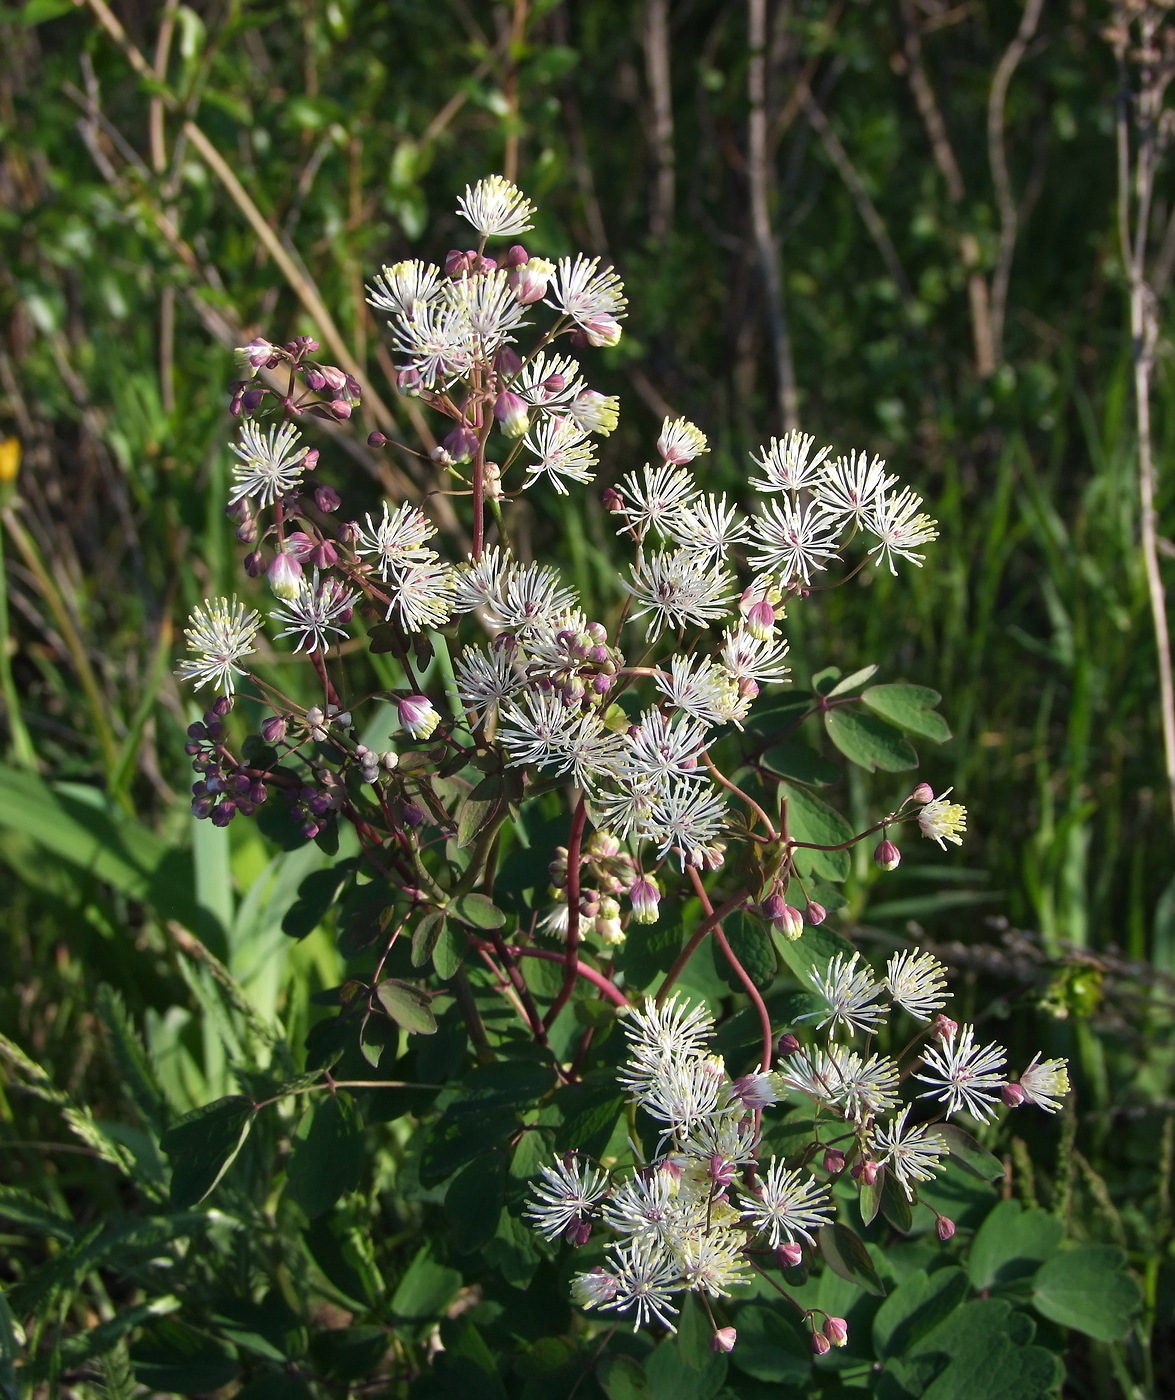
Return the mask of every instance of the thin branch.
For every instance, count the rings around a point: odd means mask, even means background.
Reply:
[[[996,266],[991,283],[991,331],[993,356],[997,364],[1001,359],[1007,296],[1019,222],[1017,204],[1013,194],[1007,160],[1005,119],[1007,93],[1012,78],[1036,32],[1045,0],[1027,0],[1016,35],[1002,56],[993,78],[987,110],[988,152],[1000,221],[1000,234]]]
[[[748,175],[753,237],[762,277],[765,306],[775,363],[779,414],[784,431],[790,431],[798,427],[798,399],[789,326],[781,270],[781,250],[772,228],[770,212],[770,190],[773,184],[769,150],[766,82],[767,12],[766,0],[748,0]]]

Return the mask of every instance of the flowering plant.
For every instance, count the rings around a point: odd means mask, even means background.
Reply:
[[[335,862],[305,879],[285,926],[297,935],[334,920],[357,971],[329,996],[338,1013],[311,1033],[310,1067],[334,1096],[352,1063],[426,1096],[404,1104],[427,1124],[416,1172],[512,1281],[531,1275],[561,1238],[597,1257],[570,1285],[584,1319],[622,1313],[638,1328],[673,1331],[684,1294],[698,1299],[716,1353],[734,1348],[737,1329],[721,1310],[757,1277],[795,1303],[816,1355],[847,1343],[846,1319],[798,1298],[816,1261],[868,1290],[882,1287],[861,1233],[882,1217],[899,1233],[933,1226],[944,1243],[956,1227],[928,1187],[952,1157],[989,1179],[1001,1168],[954,1119],[988,1120],[1025,1102],[1054,1112],[1068,1088],[1063,1061],[1037,1059],[1013,1082],[1003,1052],[947,1017],[947,969],[925,951],[895,952],[881,977],[826,922],[854,845],[877,837],[874,860],[885,871],[901,860],[892,835],[906,822],[942,847],[964,835],[965,808],[922,783],[859,831],[814,794],[830,764],[807,740],[815,728],[849,762],[898,773],[918,762],[909,737],[948,738],[933,690],[901,683],[871,684],[877,668],[817,674],[809,692],[792,687],[782,623],[830,574],[919,563],[936,530],[919,497],[863,451],[835,456],[795,431],[753,456],[748,502],[707,493],[691,466],[708,450],[705,433],[684,419],[665,419],[651,463],[621,473],[601,499],[632,559],[615,604],[596,617],[555,566],[526,558],[514,527],[519,498],[539,486],[561,499],[595,481],[599,441],[617,426],[619,402],[590,388],[576,353],[619,341],[627,302],[617,273],[582,255],[549,261],[516,244],[491,255],[489,241],[527,234],[535,209],[513,184],[495,175],[467,189],[458,209],[479,237],[439,265],[403,261],[373,278],[368,299],[388,320],[402,392],[443,420],[421,495],[349,520],[297,424],[315,416],[346,424],[361,396],[353,377],[318,360],[313,340],[249,343],[231,405],[241,421],[229,501],[251,579],[264,576],[274,597],[268,619],[235,597],[209,600],[193,612],[182,676],[219,694],[189,733],[195,815],[223,826],[250,814],[286,845],[315,841]],[[310,660],[319,690],[309,706],[283,690],[274,650],[281,641]],[[365,696],[348,684],[345,654],[365,635],[387,684]],[[234,741],[241,711],[256,716],[256,732]],[[505,1178],[534,1180],[524,1202]]]

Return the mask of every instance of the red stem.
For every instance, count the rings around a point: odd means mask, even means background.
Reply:
[[[587,964],[576,961],[576,974],[593,983],[605,997],[619,1007],[628,1008],[631,1004],[627,997],[601,973]],[[506,951],[513,957],[535,957],[548,961],[561,963],[565,962],[564,954],[551,950],[528,946],[506,945]],[[482,941],[474,940],[476,946],[483,946]],[[493,944],[485,943],[487,949],[492,948]]]
[[[571,996],[578,970],[579,925],[580,921],[580,871],[582,838],[586,823],[586,804],[581,795],[573,814],[568,845],[568,863],[566,893],[568,905],[568,924],[565,957],[566,971],[563,984],[544,1019],[544,1028],[548,1030]]]
[[[715,921],[713,928],[714,937],[744,986],[758,1013],[763,1035],[761,1066],[764,1071],[770,1070],[773,1056],[773,1037],[770,1016],[759,990],[733,951],[724,933],[719,919]],[[696,869],[690,866],[689,873],[696,892],[707,914],[712,916],[713,912],[706,890]]]
[[[746,903],[748,897],[744,892],[732,896],[720,906],[717,911],[712,911],[695,931],[669,970],[656,995],[656,1004],[660,1005],[706,936],[722,920]]]

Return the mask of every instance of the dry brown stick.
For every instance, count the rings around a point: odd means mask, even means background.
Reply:
[[[790,334],[781,269],[781,251],[771,225],[769,190],[773,182],[768,144],[768,121],[766,105],[766,0],[748,0],[748,174],[753,236],[763,281],[764,298],[775,363],[779,413],[783,430],[790,431],[798,427],[798,400]]]
[[[912,311],[916,303],[904,266],[882,218],[847,152],[809,88],[805,87],[800,101],[805,114],[849,191],[861,217],[899,291],[907,311]]]
[[[675,199],[675,163],[669,31],[668,0],[647,0],[642,38],[645,52],[646,75],[651,99],[650,141],[655,169],[649,219],[650,233],[655,240],[663,240],[671,231]]]
[[[997,65],[989,96],[987,115],[988,152],[1000,221],[1000,232],[996,266],[991,281],[991,330],[993,358],[997,364],[1002,358],[1002,347],[1009,281],[1018,232],[1019,213],[1012,189],[1007,160],[1005,118],[1007,94],[1011,80],[1036,32],[1045,0],[1027,0],[1017,32]]]
[[[965,197],[965,186],[923,58],[918,18],[913,0],[902,0],[901,9],[903,24],[903,55],[906,74],[920,117],[926,130],[935,164],[943,177],[951,203],[960,211]],[[981,258],[978,240],[970,230],[962,230],[958,237],[959,251],[967,277],[967,287],[977,374],[986,379],[995,371],[995,360],[992,333],[989,289],[981,268]]]

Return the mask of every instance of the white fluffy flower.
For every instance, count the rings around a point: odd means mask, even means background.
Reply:
[[[374,275],[367,297],[369,304],[378,309],[411,321],[420,309],[436,302],[441,294],[441,272],[437,266],[418,260],[407,260],[391,266],[383,266],[382,273]]]
[[[745,542],[751,535],[751,521],[738,507],[728,503],[725,495],[719,498],[707,493],[670,515],[665,522],[666,530],[674,543],[712,565],[721,562],[735,544]]]
[[[827,515],[839,521],[862,521],[887,490],[896,483],[898,477],[885,473],[885,461],[875,455],[870,461],[867,452],[852,450],[848,457],[839,457],[825,469],[815,486],[814,497]]]
[[[783,682],[790,673],[790,669],[785,662],[790,646],[786,640],[769,637],[765,639],[756,638],[744,627],[727,630],[720,653],[721,664],[734,680],[751,680],[760,685]]]
[[[945,967],[929,953],[919,950],[906,950],[892,955],[887,964],[885,983],[895,1003],[920,1020],[929,1021],[944,1005],[951,994],[946,989]]]
[[[655,1240],[639,1236],[613,1248],[615,1267],[615,1290],[611,1298],[601,1302],[583,1304],[613,1311],[634,1313],[634,1331],[654,1319],[671,1331],[675,1330],[672,1320],[677,1311],[671,1300],[674,1294],[683,1291],[679,1265]]]
[[[943,1140],[929,1125],[907,1126],[911,1106],[907,1104],[899,1117],[887,1125],[874,1128],[870,1136],[871,1147],[878,1161],[887,1165],[902,1186],[908,1199],[913,1200],[913,1183],[933,1179],[942,1157],[948,1150]]]
[[[762,476],[752,480],[751,484],[761,492],[797,491],[810,486],[819,478],[821,466],[831,449],[825,446],[814,458],[809,457],[815,438],[793,429],[782,439],[772,438],[769,444],[760,450],[761,456],[750,458],[763,472]]]
[[[458,696],[466,707],[476,710],[500,703],[518,693],[526,682],[517,674],[505,650],[496,647],[486,651],[473,646],[466,646],[454,664],[454,679]]]
[[[261,621],[258,613],[239,602],[234,594],[231,600],[224,598],[209,599],[192,610],[185,632],[187,647],[196,654],[180,663],[177,674],[181,679],[193,681],[198,688],[213,682],[227,696],[234,694],[234,676],[246,674],[238,662],[255,651],[254,643]]]
[[[1024,1093],[1024,1100],[1051,1113],[1058,1111],[1065,1096],[1069,1093],[1070,1085],[1067,1069],[1067,1061],[1063,1059],[1051,1059],[1041,1062],[1039,1052],[1020,1077],[1019,1084]]]
[[[526,435],[525,444],[538,460],[528,464],[525,487],[530,487],[540,476],[546,476],[559,494],[567,495],[566,481],[585,483],[592,481],[597,461],[586,433],[574,418],[567,416],[552,416],[544,419]]]
[[[842,953],[831,960],[823,973],[814,968],[809,974],[809,980],[825,1003],[825,1010],[813,1012],[799,1018],[803,1020],[819,1018],[817,1024],[820,1029],[831,1023],[834,1029],[840,1024],[851,1033],[857,1029],[870,1032],[883,1022],[890,1006],[884,999],[886,987],[876,982],[868,965],[861,962],[859,953],[855,951],[849,959]]]
[[[729,670],[715,665],[707,658],[698,654],[676,653],[669,659],[669,672],[658,671],[655,680],[656,686],[675,708],[698,719],[706,724],[715,725],[729,722],[738,725],[750,710],[751,697],[742,695]]]
[[[684,468],[670,463],[663,463],[655,467],[646,464],[639,475],[636,471],[628,473],[618,484],[617,490],[622,500],[626,523],[616,533],[632,528],[642,539],[651,527],[663,534],[670,534],[670,520],[700,495],[692,474]]]
[[[666,626],[679,628],[691,625],[704,626],[727,615],[731,601],[731,575],[719,566],[708,567],[704,561],[681,549],[670,552],[656,552],[632,566],[632,583],[624,583],[638,605],[634,611],[634,616],[651,615],[647,639],[654,641]]]
[[[531,229],[535,207],[511,181],[500,175],[494,174],[480,180],[473,186],[467,186],[464,194],[458,201],[457,211],[484,237],[519,235]]]
[[[402,627],[411,632],[444,626],[453,614],[456,588],[456,571],[430,551],[426,551],[428,558],[408,562],[396,569],[387,585],[388,598],[386,615],[388,619],[398,613]]]
[[[328,650],[330,634],[345,636],[345,625],[360,595],[347,589],[338,580],[329,577],[320,581],[317,568],[311,580],[301,579],[296,597],[270,613],[271,617],[286,625],[277,637],[294,636],[299,639],[294,650],[312,653]]]
[[[599,346],[615,344],[620,339],[621,329],[618,321],[625,313],[626,302],[620,277],[611,269],[599,269],[599,257],[590,259],[581,253],[574,258],[564,257],[559,260],[555,277],[546,302],[573,320],[585,334],[590,344]]]
[[[639,723],[623,736],[624,755],[623,774],[628,781],[636,783],[645,782],[658,786],[674,778],[700,780],[704,775],[699,770],[701,758],[705,750],[705,734],[701,723],[689,717],[668,718],[658,710],[650,710],[643,715]]]
[[[778,575],[785,584],[795,579],[809,584],[812,571],[824,570],[827,561],[838,554],[837,528],[815,504],[800,505],[790,498],[770,502],[764,515],[756,519],[753,526],[752,547],[759,550],[748,557],[753,568]]]
[[[760,1179],[754,1194],[739,1192],[744,1217],[757,1232],[767,1234],[772,1248],[779,1248],[784,1241],[792,1242],[799,1238],[812,1244],[814,1231],[829,1223],[834,1213],[828,1193],[809,1176],[797,1169],[789,1170],[781,1160],[773,1158],[767,1171]]]
[[[929,839],[935,840],[944,851],[947,840],[956,845],[962,845],[962,833],[966,832],[967,813],[963,805],[946,801],[951,789],[924,805],[918,813],[917,820],[921,833]]]
[[[229,494],[229,502],[234,505],[245,499],[256,498],[259,506],[266,507],[299,488],[305,451],[299,446],[301,438],[297,429],[290,423],[270,427],[265,436],[255,422],[244,422],[241,427],[238,442],[230,447],[239,460],[232,468],[234,484]]]
[[[537,1232],[549,1239],[554,1239],[587,1215],[608,1191],[608,1174],[575,1155],[570,1154],[541,1169],[542,1181],[532,1183],[531,1190],[536,1199],[525,1208],[524,1214]]]
[[[892,574],[896,574],[895,557],[902,557],[920,566],[925,556],[917,552],[918,548],[937,539],[936,521],[920,511],[923,499],[907,488],[898,494],[886,494],[877,498],[864,518],[865,527],[878,538],[879,543],[870,548],[869,553],[878,555],[880,561],[887,564]]]
[[[979,1046],[975,1045],[974,1028],[968,1025],[963,1027],[939,1046],[928,1047],[924,1057],[924,1068],[931,1072],[915,1075],[917,1079],[932,1086],[919,1097],[936,1099],[945,1104],[947,1118],[964,1109],[984,1122],[994,1114],[1006,1078],[1002,1073],[1006,1060],[1005,1052],[997,1045]]]
[[[386,581],[391,571],[411,563],[425,562],[436,557],[434,553],[425,547],[425,542],[436,534],[436,530],[419,509],[405,502],[392,512],[385,500],[380,521],[376,524],[369,513],[366,517],[366,529],[360,527],[355,552],[362,556],[373,556],[380,578]]]

